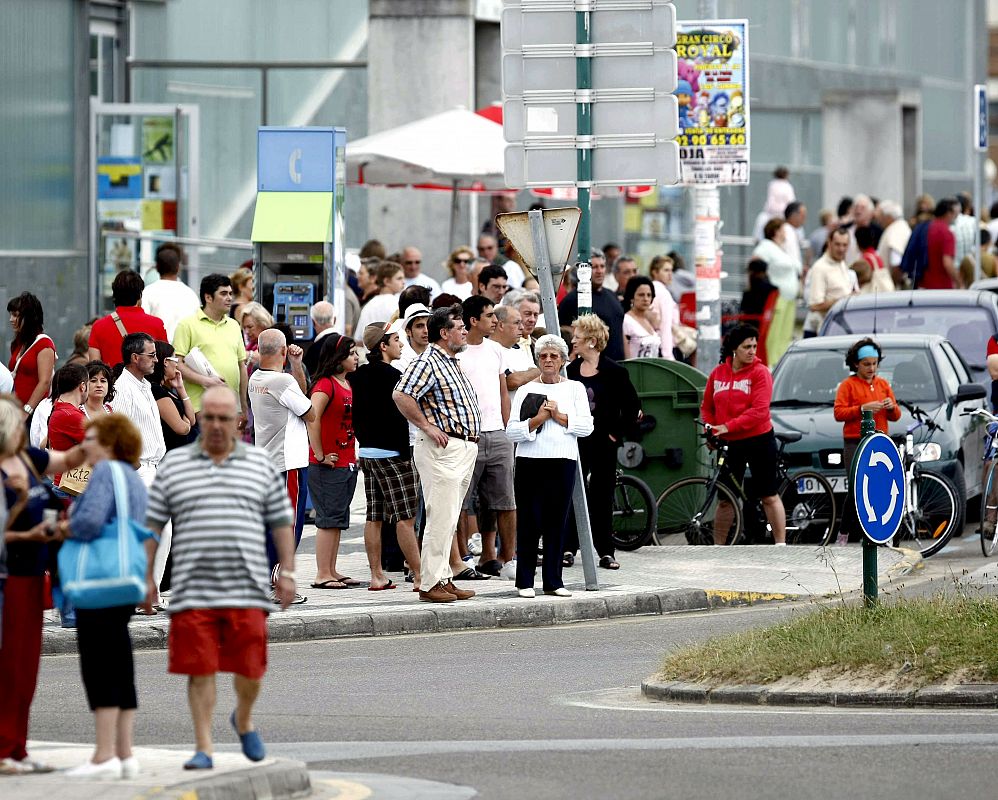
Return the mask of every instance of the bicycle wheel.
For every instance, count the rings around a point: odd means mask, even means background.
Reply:
[[[633,476],[623,474],[618,477],[613,497],[613,516],[611,537],[616,547],[628,551],[636,550],[650,542],[656,525],[656,507],[654,498],[650,489],[642,480]]]
[[[986,557],[994,555],[998,548],[998,526],[995,521],[998,516],[998,477],[996,477],[996,468],[998,461],[992,461],[986,470],[981,498],[981,512],[980,516],[981,538],[981,545],[983,553]]]
[[[916,494],[915,510],[904,514],[899,531],[894,539],[895,546],[917,549],[923,557],[931,556],[943,548],[952,536],[959,521],[957,491],[951,481],[943,475],[922,470],[916,475],[914,490]]]
[[[668,487],[658,499],[658,524],[653,537],[656,544],[662,544],[666,536],[682,533],[689,544],[700,545],[714,544],[715,520],[720,500],[727,501],[734,512],[729,526],[726,544],[734,545],[740,542],[743,535],[741,507],[731,490],[719,483],[712,485],[707,478],[694,477],[681,480]]]
[[[836,512],[836,504],[832,487],[825,477],[816,472],[804,471],[788,477],[780,493],[786,516],[786,544],[811,544],[825,546],[830,542],[837,519]]]

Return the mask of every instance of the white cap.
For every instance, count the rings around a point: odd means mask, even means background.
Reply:
[[[415,303],[407,307],[404,316],[400,319],[406,329],[416,318],[427,317],[431,315],[430,310],[423,304],[419,303]]]

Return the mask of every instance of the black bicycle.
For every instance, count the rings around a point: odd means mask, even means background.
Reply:
[[[662,544],[669,535],[683,534],[690,545],[715,545],[715,524],[720,503],[724,500],[732,518],[722,523],[728,528],[718,539],[728,545],[772,542],[772,531],[765,517],[760,500],[752,495],[751,489],[734,480],[727,471],[728,444],[712,435],[703,423],[699,423],[706,429],[701,435],[712,450],[714,457],[714,467],[710,476],[685,478],[669,486],[658,499],[658,524],[653,537],[656,544]],[[804,470],[790,474],[784,450],[786,445],[801,440],[801,432],[777,432],[776,437],[780,443],[777,461],[779,480],[779,494],[786,513],[786,540],[788,544],[803,544],[828,545],[834,535],[837,518],[835,497],[831,484],[819,472]]]
[[[611,537],[616,547],[628,551],[636,550],[652,541],[657,523],[656,505],[653,493],[646,483],[637,477],[626,474],[619,469],[616,473],[616,483],[613,496],[612,523]]]

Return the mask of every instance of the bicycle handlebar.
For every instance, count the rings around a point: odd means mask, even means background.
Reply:
[[[917,422],[926,427],[931,431],[943,430],[943,427],[935,422],[925,411],[916,405],[907,402],[899,399],[898,404],[907,410],[910,414]]]

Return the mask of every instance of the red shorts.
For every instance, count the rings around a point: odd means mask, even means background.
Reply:
[[[192,609],[171,615],[168,641],[169,657],[168,671],[175,674],[200,675],[228,672],[237,674],[253,680],[260,680],[266,672],[267,660],[267,613],[261,609],[220,608],[216,609]]]

